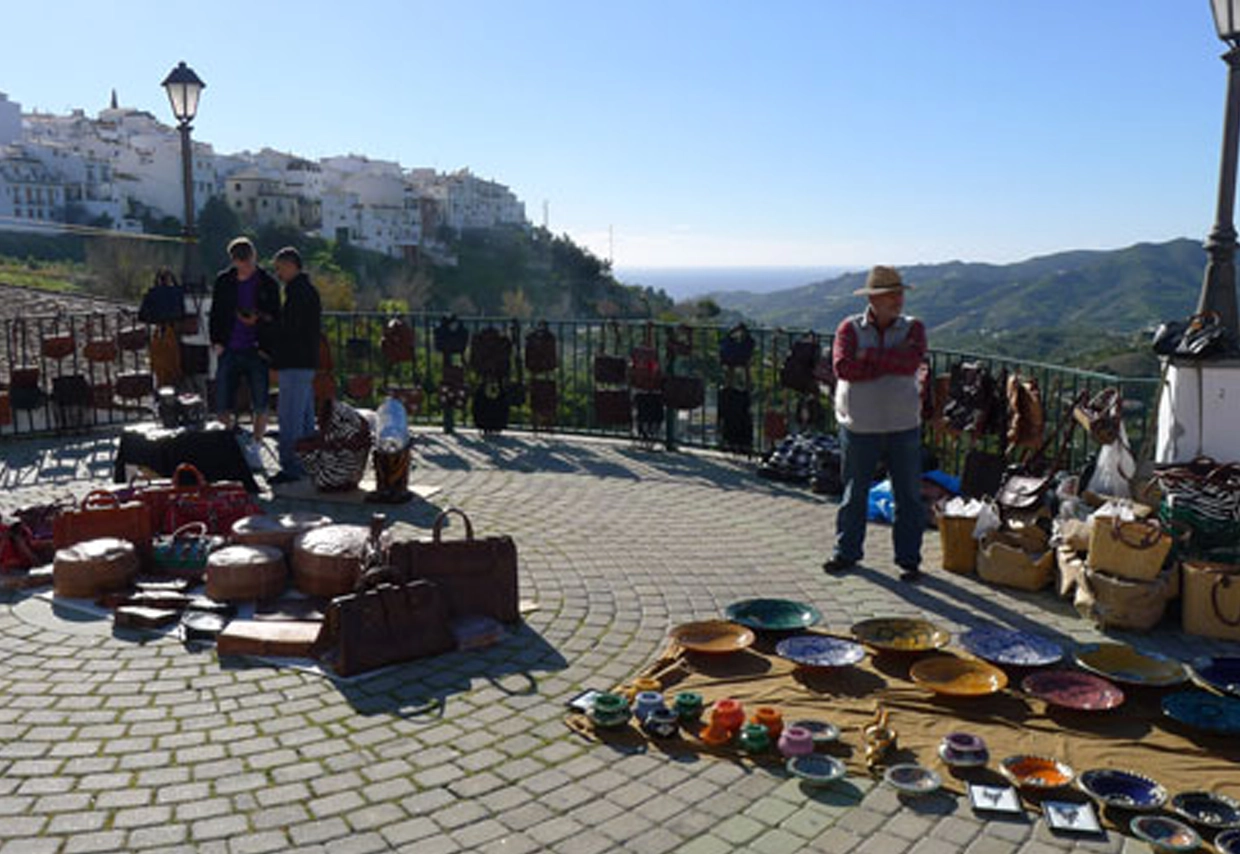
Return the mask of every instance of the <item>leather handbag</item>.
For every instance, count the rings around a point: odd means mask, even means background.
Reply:
[[[471,339],[469,351],[469,365],[481,378],[489,380],[500,380],[506,378],[510,372],[513,344],[512,340],[499,329],[493,326],[489,326],[475,333]]]
[[[103,380],[91,383],[91,397],[92,405],[98,409],[111,409],[113,405],[114,386],[109,377]]]
[[[116,377],[115,388],[117,396],[126,400],[139,400],[151,394],[154,387],[152,373],[143,371],[135,371],[133,372],[122,372]]]
[[[242,518],[264,512],[240,482],[230,481],[207,483],[199,471],[191,466],[198,475],[199,481],[191,486],[174,486],[168,500],[161,531],[175,531],[192,522],[203,522],[210,534],[228,535],[234,523]]]
[[[106,335],[105,318],[100,314],[89,316],[86,321],[87,333],[87,341],[83,348],[83,356],[90,363],[108,363],[113,362],[117,359],[119,350],[116,340],[112,337]]]
[[[667,407],[676,410],[691,410],[703,406],[705,402],[705,386],[702,378],[695,376],[681,376],[673,375],[664,377],[663,393]]]
[[[72,374],[53,378],[52,393],[52,400],[58,407],[88,407],[92,405],[92,392],[90,384],[86,377],[80,374]]]
[[[149,514],[145,506],[138,501],[122,502],[113,494],[105,490],[96,490],[87,494],[78,508],[65,511],[56,516],[53,525],[53,539],[55,548],[59,549],[82,542],[107,537],[112,537],[129,541],[141,552],[145,552],[151,544],[152,532]]]
[[[1006,392],[1009,414],[1007,441],[1009,447],[1024,447],[1037,448],[1042,444],[1045,421],[1041,392],[1036,377],[1025,378],[1014,372],[1008,376]]]
[[[31,387],[13,385],[9,391],[12,408],[21,411],[28,411],[37,409],[44,404],[45,397],[42,389],[37,386]]]
[[[182,373],[186,376],[206,375],[209,371],[210,357],[210,348],[209,344],[189,343],[182,341],[180,345],[180,359]]]
[[[401,584],[380,584],[373,588],[333,598],[326,612],[322,629],[314,647],[314,652],[340,675],[347,676],[372,670],[392,664],[440,654],[455,649],[456,643],[447,619],[447,610],[437,585],[428,581],[418,580]]]
[[[615,385],[624,385],[627,380],[627,361],[621,356],[607,353],[607,325],[601,330],[599,351],[594,357],[593,368],[593,376],[596,383]],[[611,327],[614,332],[616,349],[620,347],[620,332],[619,325],[613,321]]]
[[[463,365],[453,364],[444,364],[442,371],[442,377],[439,392],[442,407],[455,409],[464,408],[468,398],[465,382],[465,369]]]
[[[149,342],[149,331],[146,325],[137,321],[131,314],[126,313],[121,316],[126,323],[117,331],[117,343],[119,348],[124,351],[139,351],[145,349]]]
[[[555,380],[551,379],[534,378],[529,381],[529,398],[532,423],[537,427],[545,427],[553,425],[556,421],[556,415],[558,407],[558,390]]]
[[[470,336],[468,330],[454,314],[449,314],[444,316],[433,330],[433,343],[436,351],[445,355],[462,354],[467,349]]]
[[[788,432],[787,418],[784,413],[771,407],[765,411],[763,418],[763,435],[768,445],[775,443],[784,438]]]
[[[6,390],[0,390],[0,426],[6,426],[12,423],[12,407],[10,397],[10,393]]]
[[[818,337],[814,332],[807,332],[804,336],[793,342],[780,370],[780,383],[782,387],[805,394],[817,391],[816,367],[821,355]]]
[[[345,389],[347,395],[355,400],[362,401],[368,400],[373,396],[374,390],[374,377],[368,374],[358,374],[347,377]]]
[[[458,508],[448,508],[439,514],[433,525],[430,540],[393,540],[389,547],[389,561],[405,578],[434,581],[440,587],[452,616],[483,615],[508,624],[519,621],[518,598],[518,557],[515,542],[507,535],[476,538],[469,517]],[[445,523],[454,514],[464,522],[464,539],[445,540],[442,533]]]
[[[603,426],[626,426],[632,423],[631,401],[628,389],[595,389],[594,394],[594,406],[596,423]]]
[[[59,361],[73,354],[75,347],[75,340],[72,329],[64,330],[60,329],[60,318],[56,317],[52,322],[50,332],[45,332],[41,338],[40,349],[43,356],[48,359]]]
[[[152,561],[154,568],[161,571],[182,571],[205,572],[209,556],[213,548],[222,544],[222,539],[208,535],[206,523],[201,522],[191,522],[179,528],[171,534],[157,537],[153,540]]]
[[[475,426],[485,433],[494,433],[502,431],[509,426],[510,404],[501,383],[492,380],[479,384],[473,394],[471,407]]]
[[[662,370],[659,362],[657,349],[655,345],[653,324],[647,323],[644,330],[643,342],[631,348],[629,358],[628,380],[630,387],[647,391],[656,391],[662,389],[663,379]]]
[[[41,373],[39,367],[34,365],[21,365],[11,369],[10,378],[10,385],[12,389],[38,389]]]
[[[533,373],[551,372],[557,368],[558,364],[557,344],[555,336],[549,329],[546,321],[540,321],[534,329],[527,333],[525,340],[524,364],[526,369]]]
[[[382,356],[387,364],[394,365],[413,361],[415,354],[415,333],[413,327],[401,318],[393,317],[385,324],[380,344]]]
[[[1114,387],[1107,387],[1088,399],[1083,396],[1073,407],[1072,414],[1077,423],[1087,430],[1092,438],[1101,445],[1110,444],[1118,439],[1121,422],[1122,402],[1118,389]]]
[[[745,324],[741,323],[733,327],[719,340],[719,356],[721,364],[727,367],[745,367],[749,365],[756,345],[755,340]]]
[[[995,495],[995,500],[1000,507],[1007,510],[1027,510],[1034,509],[1042,503],[1051,485],[1051,476],[1040,477],[1017,474],[1004,477]]]

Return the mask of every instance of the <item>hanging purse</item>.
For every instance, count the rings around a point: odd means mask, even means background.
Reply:
[[[602,426],[629,426],[632,421],[631,401],[628,389],[594,389],[594,406],[596,422]]]
[[[1118,440],[1121,421],[1122,403],[1118,388],[1108,386],[1086,401],[1084,392],[1073,408],[1072,414],[1077,423],[1087,430],[1091,438],[1103,446]]]
[[[442,377],[439,392],[441,405],[446,408],[464,408],[467,398],[467,394],[465,382],[465,369],[463,365],[445,364],[442,370]]]
[[[529,398],[532,422],[535,427],[547,427],[555,424],[558,405],[558,392],[555,380],[551,379],[536,378],[529,381]]]
[[[642,343],[631,348],[629,360],[628,381],[632,388],[648,391],[661,390],[663,378],[654,339],[654,328],[652,323],[646,322],[644,329]]]
[[[117,376],[115,386],[116,395],[125,400],[139,400],[153,393],[153,378],[151,372],[137,371],[135,372],[122,372]]]
[[[525,336],[525,343],[524,364],[526,369],[532,373],[550,372],[556,370],[558,363],[557,345],[555,335],[548,329],[547,321],[538,321],[538,325]]]
[[[392,317],[385,324],[380,344],[381,352],[384,360],[389,366],[413,361],[415,356],[415,336],[414,329],[404,319],[397,317]]]
[[[719,356],[721,364],[727,367],[747,367],[750,363],[756,344],[755,340],[744,323],[739,323],[731,329],[719,340]]]
[[[622,385],[626,383],[627,377],[627,365],[625,360],[622,356],[609,354],[607,350],[607,324],[600,331],[600,343],[598,353],[594,356],[593,369],[593,376],[596,383],[614,385]],[[618,324],[614,320],[610,325],[614,331],[616,350],[620,348],[620,329]]]
[[[92,394],[89,382],[85,376],[80,374],[72,374],[64,376],[55,377],[52,382],[52,400],[59,407],[89,407],[92,402]]]
[[[663,394],[668,407],[675,410],[692,410],[703,406],[705,402],[705,386],[702,378],[695,376],[682,376],[674,375],[664,377]]]
[[[436,351],[445,355],[451,355],[464,353],[468,346],[469,338],[469,332],[455,314],[446,314],[433,330],[433,343]]]
[[[118,347],[115,338],[106,335],[106,320],[100,312],[87,317],[86,324],[87,341],[83,348],[83,355],[88,362],[95,363],[107,363],[114,362],[118,355]]]
[[[793,342],[781,368],[780,381],[782,387],[804,394],[816,393],[818,384],[815,371],[821,355],[818,337],[814,332],[810,331],[797,340]]]
[[[40,347],[42,355],[48,359],[59,361],[73,354],[75,347],[75,339],[71,328],[61,330],[61,318],[58,314],[52,321],[50,332],[46,332],[42,335]],[[66,326],[71,325],[66,320]]]
[[[125,323],[118,329],[117,338],[118,347],[125,351],[139,351],[145,349],[149,342],[149,331],[146,325],[136,321],[132,314],[128,312],[122,312],[121,316]]]

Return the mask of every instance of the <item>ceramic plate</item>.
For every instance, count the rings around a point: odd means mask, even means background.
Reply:
[[[746,648],[752,644],[755,638],[753,631],[748,628],[726,620],[708,620],[681,624],[671,630],[671,637],[684,648],[696,652],[716,654],[735,652]]]
[[[1240,828],[1240,803],[1227,796],[1204,791],[1183,792],[1172,798],[1171,805],[1175,812],[1192,823],[1212,829],[1223,829]]]
[[[1092,769],[1082,773],[1078,779],[1078,786],[1089,795],[1105,805],[1131,810],[1147,811],[1159,809],[1167,801],[1167,791],[1159,784],[1150,778],[1135,772],[1116,769]]]
[[[971,629],[960,636],[960,643],[969,652],[978,657],[996,664],[1012,666],[1046,666],[1060,661],[1064,654],[1062,646],[1041,636],[1026,632],[990,626]]]
[[[911,679],[919,685],[941,695],[967,697],[993,694],[1005,687],[1008,681],[1005,673],[993,665],[982,661],[945,656],[939,656],[920,660],[911,667],[909,673]]]
[[[1024,754],[1005,757],[1000,763],[999,769],[1015,786],[1034,789],[1052,789],[1068,785],[1075,776],[1072,768],[1062,761],[1049,757]]]
[[[800,719],[788,725],[807,729],[811,734],[815,744],[825,744],[837,741],[840,735],[838,727],[826,721],[811,719]]]
[[[1178,852],[1195,851],[1200,845],[1202,840],[1196,831],[1182,822],[1165,816],[1153,815],[1135,816],[1130,823],[1130,828],[1135,835],[1147,842],[1156,850]]]
[[[899,791],[911,794],[928,794],[939,789],[942,783],[941,777],[934,771],[916,764],[908,763],[894,765],[887,769],[884,775],[885,781]]]
[[[929,621],[913,618],[873,618],[855,624],[850,630],[861,641],[879,650],[901,652],[921,652],[933,650],[946,646],[950,639],[950,634]]]
[[[1221,854],[1240,854],[1240,830],[1230,830],[1222,833],[1215,837],[1213,844],[1217,851]]]
[[[822,618],[820,612],[809,604],[782,599],[770,599],[760,598],[739,601],[728,606],[725,611],[725,616],[730,620],[756,630],[777,631],[788,631],[801,629],[818,624]]]
[[[1233,735],[1240,734],[1240,698],[1220,696],[1199,690],[1178,692],[1162,699],[1162,707],[1163,713],[1174,720],[1191,727],[1222,735]]]
[[[858,663],[864,658],[865,652],[861,645],[849,640],[819,635],[799,635],[781,640],[776,647],[776,654],[801,666],[823,668],[848,666]]]
[[[974,752],[957,752],[945,744],[940,744],[937,751],[939,756],[945,764],[955,768],[972,768],[985,766],[989,760],[989,754],[987,750],[982,750]]]
[[[820,754],[809,754],[789,758],[786,763],[786,767],[789,772],[811,785],[825,785],[843,777],[846,770],[843,762],[833,757]]]
[[[1240,657],[1228,656],[1201,658],[1193,661],[1190,667],[1190,675],[1200,686],[1225,694],[1240,697]]]
[[[1102,677],[1087,673],[1069,670],[1054,670],[1030,674],[1022,680],[1021,687],[1027,693],[1042,700],[1051,705],[1079,711],[1101,711],[1115,708],[1124,702],[1124,694],[1121,689]]]
[[[1075,655],[1076,661],[1081,667],[1117,682],[1135,685],[1161,687],[1179,684],[1187,678],[1186,668],[1180,662],[1155,653],[1143,653],[1128,645],[1117,643],[1101,643],[1082,646]]]

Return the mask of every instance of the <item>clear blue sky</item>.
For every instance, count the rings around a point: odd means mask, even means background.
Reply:
[[[1205,238],[1213,219],[1226,75],[1207,0],[936,0],[753,0],[629,0],[625,3],[537,0],[153,3],[47,2],[6,4],[1,14],[0,89],[28,110],[97,112],[115,86],[122,102],[171,120],[160,81],[178,60],[186,60],[207,83],[194,133],[223,152],[272,147],[313,157],[352,152],[446,171],[462,167],[509,185],[525,202],[530,220],[541,222],[546,201],[552,231],[568,234],[618,266],[855,265],[962,260],[1004,262],[1066,249],[1116,247],[1183,236]]]

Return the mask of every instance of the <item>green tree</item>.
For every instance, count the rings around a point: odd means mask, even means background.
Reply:
[[[199,256],[203,271],[211,272],[221,267],[226,263],[226,247],[229,241],[243,233],[238,217],[222,196],[211,196],[202,207],[197,226]]]

